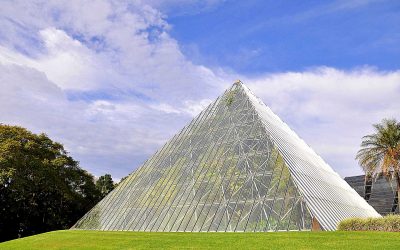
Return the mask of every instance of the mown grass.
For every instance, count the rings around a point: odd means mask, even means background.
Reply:
[[[386,232],[293,232],[265,233],[163,233],[87,231],[69,230],[67,231],[55,231],[11,241],[0,243],[0,249],[6,249],[10,250],[15,249],[294,249],[298,250],[303,249],[381,249],[400,249],[400,233]]]

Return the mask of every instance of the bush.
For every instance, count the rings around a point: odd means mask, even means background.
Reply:
[[[338,226],[338,230],[343,231],[379,231],[396,232],[400,232],[400,215],[389,215],[384,217],[378,218],[353,218],[344,220],[340,222]]]

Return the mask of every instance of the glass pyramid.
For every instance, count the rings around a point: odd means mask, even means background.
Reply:
[[[280,137],[275,127],[286,126],[278,117],[267,117],[267,106],[260,107],[260,102],[241,82],[237,82],[229,89],[212,103],[139,168],[131,174],[108,195],[74,225],[73,229],[114,230],[192,232],[207,231],[266,231],[311,230],[314,217],[322,229],[329,230],[335,229],[337,222],[341,219],[351,216],[380,216],[344,182],[335,179],[342,179],[328,167],[320,166],[322,161],[310,148],[302,149],[306,156],[301,169],[291,153],[296,150],[299,143],[303,143],[290,129]],[[322,196],[317,192],[307,191],[311,188],[303,183],[299,178],[307,180],[311,177],[318,180],[308,183],[325,192],[323,186],[336,185],[329,193],[335,192],[337,181],[342,195],[346,200],[342,202],[338,201],[340,196],[331,197],[326,194]],[[306,154],[312,154],[317,160],[309,158]],[[287,139],[295,142],[282,144]],[[340,211],[332,212],[343,208],[343,217]],[[319,173],[326,179],[318,178]],[[316,169],[311,173],[313,165]],[[325,215],[326,211],[332,214]]]

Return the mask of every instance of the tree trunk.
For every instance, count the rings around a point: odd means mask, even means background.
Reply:
[[[400,173],[398,172],[396,172],[395,177],[397,184],[397,209],[400,213]],[[395,212],[394,210],[393,212]]]

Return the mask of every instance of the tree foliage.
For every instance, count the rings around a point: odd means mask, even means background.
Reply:
[[[110,174],[106,174],[104,175],[99,177],[99,178],[96,182],[96,187],[99,191],[102,197],[104,197],[114,189],[115,185]]]
[[[358,152],[356,157],[366,173],[370,174],[374,176],[381,174],[388,176],[393,176],[400,173],[400,123],[393,119],[384,119],[382,123],[373,125],[376,132],[370,135],[364,136],[361,144],[361,148]]]
[[[52,230],[69,228],[95,204],[100,200],[100,194],[95,185],[93,176],[80,168],[78,162],[68,155],[61,144],[53,141],[44,134],[34,134],[21,127],[4,125],[0,124],[0,240],[6,240]]]
[[[382,174],[389,179],[395,178],[397,182],[397,192],[400,193],[400,122],[394,119],[385,119],[379,124],[374,124],[375,133],[364,136],[361,144],[361,148],[358,152],[356,158],[367,175],[374,177],[376,177]]]

